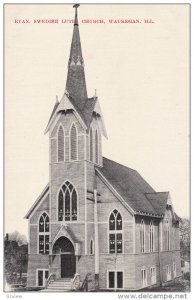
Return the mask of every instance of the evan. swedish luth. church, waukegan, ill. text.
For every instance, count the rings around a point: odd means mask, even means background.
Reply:
[[[174,211],[169,192],[156,192],[141,176],[137,171],[110,160],[102,156],[101,145],[102,136],[107,137],[105,126],[98,98],[96,96],[89,98],[87,93],[77,13],[77,5],[75,5],[75,15],[66,86],[66,90],[60,101],[56,102],[45,132],[49,133],[49,182],[33,205],[25,216],[29,222],[29,246],[27,283],[28,287],[40,287],[55,291],[78,289],[82,286],[87,285],[88,289],[139,290],[145,287],[167,282],[181,275],[180,258],[179,219]]]

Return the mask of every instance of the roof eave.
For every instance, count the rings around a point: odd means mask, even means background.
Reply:
[[[56,115],[62,113],[62,111],[67,111],[68,109],[72,109],[74,113],[82,127],[86,130],[87,128],[87,126],[84,121],[82,117],[79,113],[69,97],[67,96],[69,95],[65,94],[64,95],[59,103],[55,112],[50,120],[50,121],[47,126],[44,133],[45,134],[49,131],[52,126],[53,123],[56,117]],[[65,99],[70,102],[69,106],[68,104],[65,105],[64,103]]]
[[[45,195],[49,189],[49,182],[44,189],[36,200],[27,213],[24,217],[26,219],[28,219],[34,210],[41,200]]]
[[[135,215],[137,215],[149,217],[159,218],[160,219],[164,217],[163,215],[151,213],[139,211],[135,211]]]

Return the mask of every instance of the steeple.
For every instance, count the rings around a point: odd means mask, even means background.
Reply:
[[[84,68],[84,63],[82,55],[81,44],[80,40],[79,27],[78,20],[77,9],[79,6],[79,4],[75,4],[73,7],[75,8],[75,12],[74,25],[72,41],[71,46],[70,55],[68,65],[68,72],[66,84],[66,91],[68,92],[69,96],[73,98],[74,100],[79,101],[79,99],[86,99],[87,97],[87,93]]]

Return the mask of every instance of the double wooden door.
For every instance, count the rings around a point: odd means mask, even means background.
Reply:
[[[74,254],[61,254],[61,278],[73,278],[76,272],[76,258]]]

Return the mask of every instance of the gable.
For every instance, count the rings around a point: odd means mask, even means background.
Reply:
[[[84,129],[86,129],[87,128],[83,120],[76,109],[76,108],[67,96],[68,95],[64,94],[60,102],[55,104],[53,111],[50,118],[47,126],[45,130],[45,134],[46,133],[55,126],[56,122],[58,122],[59,118],[62,113],[73,112],[79,122]]]
[[[64,131],[64,135],[67,136],[69,136],[71,127],[73,123],[75,124],[78,134],[84,134],[85,132],[85,131],[76,117],[73,113],[69,111],[69,112],[65,114],[66,113],[60,113],[59,117],[56,123],[54,124],[53,125],[50,130],[51,130],[50,137],[53,138],[57,138],[57,136],[58,130],[60,125],[62,125]]]
[[[169,196],[169,192],[155,192],[153,193],[145,193],[145,195],[148,200],[152,205],[154,208],[154,209],[158,214],[163,215],[165,214],[165,210],[166,210],[167,203]]]
[[[52,243],[53,246],[55,242],[61,237],[67,237],[71,242],[76,243],[81,243],[81,241],[77,238],[73,232],[68,226],[61,224],[61,225],[58,230],[58,231],[55,235],[54,239]]]
[[[103,183],[114,196],[117,201],[121,203],[131,214],[132,216],[134,213],[134,212],[127,204],[121,196],[117,191],[103,175],[100,171],[96,169],[97,173],[96,174],[97,176]],[[104,193],[103,192],[102,197],[105,198],[106,202],[111,202],[108,197],[108,195],[104,195]],[[113,202],[115,202],[114,199]]]
[[[49,211],[49,185],[48,183],[42,192],[31,207],[27,213],[24,218],[29,219],[32,221],[32,217],[35,213],[35,211],[37,216],[37,212],[44,211],[42,210]],[[36,217],[34,218],[35,220],[36,218]]]
[[[107,134],[99,102],[97,97],[82,99],[74,99],[71,97],[66,93],[67,94],[64,94],[60,102],[57,101],[55,104],[48,123],[45,132],[46,133],[50,130],[54,129],[53,128],[59,120],[61,114],[66,114],[69,112],[71,112],[75,114],[75,116],[80,124],[84,129],[89,129],[91,123],[94,117],[97,119],[99,128],[102,135],[107,138]]]
[[[97,100],[95,104],[94,111],[96,113],[98,122],[99,124],[100,131],[105,138],[109,138],[107,137],[107,133],[103,117],[100,105],[98,99]]]
[[[99,203],[98,204],[98,222],[109,222],[109,218],[111,214],[115,209],[121,214],[124,223],[125,222],[132,222],[133,218],[133,213],[129,210],[130,209],[124,205],[126,204],[122,202],[117,196],[107,185],[99,176],[96,180],[97,184],[97,189],[100,196],[98,196]]]

